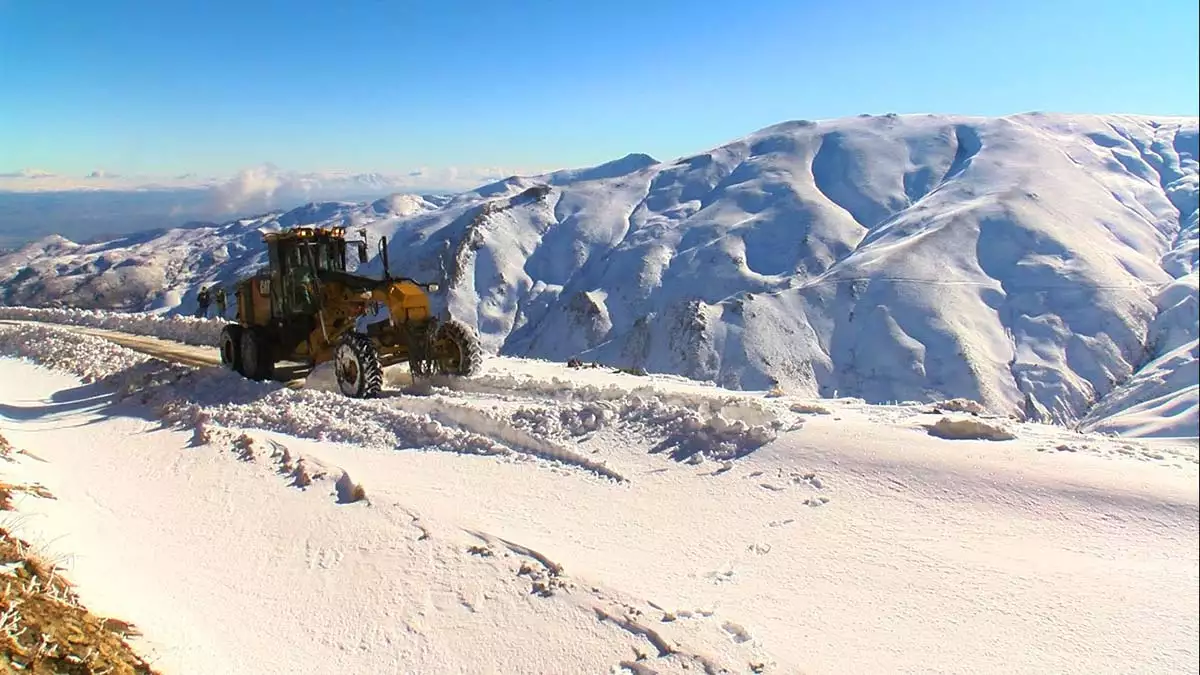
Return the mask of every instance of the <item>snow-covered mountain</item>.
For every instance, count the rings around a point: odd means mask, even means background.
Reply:
[[[1198,119],[1027,114],[1001,118],[895,115],[778,124],[714,149],[668,163],[635,154],[601,166],[496,182],[440,203],[404,196],[364,204],[326,203],[214,227],[173,230],[84,247],[52,237],[0,258],[0,299],[9,304],[42,304],[52,300],[83,306],[189,311],[199,282],[230,280],[260,265],[259,229],[299,223],[341,222],[391,236],[391,263],[411,277],[444,281],[448,310],[478,327],[488,347],[501,353],[557,359],[578,358],[681,374],[735,388],[780,387],[798,392],[881,401],[966,397],[1021,417],[1140,433],[1195,435],[1197,404]]]

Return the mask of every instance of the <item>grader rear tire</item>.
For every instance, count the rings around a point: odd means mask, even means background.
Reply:
[[[343,338],[334,353],[334,369],[339,388],[344,395],[355,398],[372,398],[379,395],[382,388],[383,374],[377,350],[373,342],[367,337],[359,333],[348,333]]]
[[[219,348],[222,365],[238,373],[242,371],[241,343],[242,327],[237,324],[228,324],[221,330]]]
[[[242,328],[240,339],[240,372],[246,377],[253,380],[260,381],[270,378],[273,373],[274,360],[271,345],[268,336],[262,331],[255,327]]]

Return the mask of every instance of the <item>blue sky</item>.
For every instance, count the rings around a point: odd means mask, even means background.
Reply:
[[[565,167],[593,164],[636,151],[667,159],[692,153],[786,119],[817,119],[868,113],[945,112],[994,115],[1033,110],[1197,115],[1199,103],[1197,0],[1160,0],[1156,3],[1054,0],[811,3],[801,0],[655,2],[647,0],[566,1],[240,0],[105,1],[0,0],[0,172],[31,166],[66,174],[95,170],[166,175],[191,172],[220,176],[263,161],[294,170],[406,171],[417,166]]]

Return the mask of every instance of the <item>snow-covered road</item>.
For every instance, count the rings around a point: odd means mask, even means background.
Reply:
[[[134,622],[147,637],[138,643],[163,673],[255,673],[570,672],[627,658],[633,637],[591,620],[571,606],[527,597],[529,583],[506,568],[511,562],[469,556],[461,533],[422,540],[421,523],[385,499],[340,505],[315,491],[294,490],[269,460],[245,461],[218,444],[193,446],[191,433],[163,429],[135,405],[123,404],[77,379],[6,360],[0,368],[0,382],[23,382],[20,394],[5,386],[2,433],[17,447],[30,449],[39,459],[4,468],[20,479],[42,482],[57,499],[22,501],[19,532],[51,547],[94,611]],[[513,638],[541,633],[554,639],[528,643]]]
[[[70,558],[67,571],[93,609],[135,622],[164,673],[408,672],[604,673],[626,661],[655,672],[719,671],[784,673],[883,672],[1196,672],[1199,549],[1196,444],[1126,441],[1010,422],[1011,441],[945,440],[927,434],[928,406],[866,406],[853,400],[813,402],[721,390],[668,377],[642,378],[540,362],[494,359],[480,378],[418,390],[393,373],[391,396],[380,402],[354,402],[330,393],[319,369],[299,391],[274,383],[248,383],[216,368],[171,367],[89,337],[40,326],[0,326],[0,356],[0,378],[0,434],[39,457],[0,467],[0,475],[44,483],[58,499],[22,498],[20,530]],[[368,499],[349,503],[358,484]]]
[[[198,367],[220,365],[220,356],[218,351],[213,348],[184,344],[151,336],[136,335],[117,331],[83,326],[73,326],[69,329],[75,333],[99,337],[138,352],[175,362]],[[0,319],[0,323],[10,325],[28,324],[32,322]]]

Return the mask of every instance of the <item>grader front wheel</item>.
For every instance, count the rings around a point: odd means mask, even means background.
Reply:
[[[359,333],[347,333],[335,351],[334,358],[334,370],[339,387],[343,394],[356,398],[371,398],[379,395],[382,388],[383,374],[377,350],[369,338]]]
[[[434,338],[433,355],[438,373],[447,375],[470,376],[478,373],[482,366],[482,348],[475,332],[460,321],[451,320],[439,326]]]

